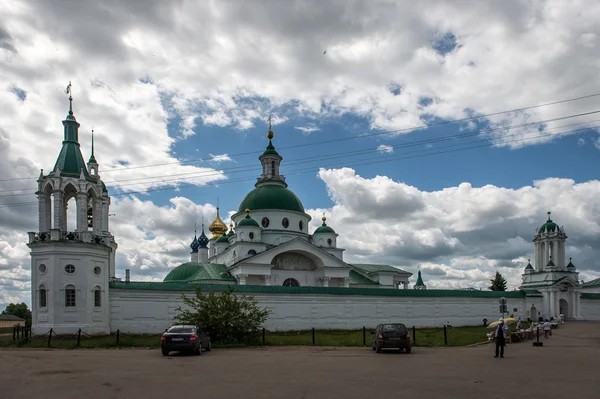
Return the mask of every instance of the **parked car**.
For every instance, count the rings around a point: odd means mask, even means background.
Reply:
[[[198,326],[174,325],[169,328],[161,337],[161,351],[163,356],[167,356],[172,351],[187,352],[191,352],[197,355],[202,355],[202,350],[211,351],[211,341],[209,336]]]
[[[372,349],[379,353],[380,353],[382,349],[392,348],[396,348],[400,350],[405,349],[407,353],[411,353],[411,341],[409,332],[405,325],[401,323],[387,323],[378,325],[374,331],[372,331]]]

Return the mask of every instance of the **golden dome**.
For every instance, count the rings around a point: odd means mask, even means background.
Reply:
[[[219,207],[217,207],[217,214],[215,219],[208,229],[212,234],[211,240],[217,239],[225,233],[228,231],[227,227],[223,222],[220,217],[219,212]]]

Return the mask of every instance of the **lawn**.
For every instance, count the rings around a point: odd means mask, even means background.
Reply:
[[[160,335],[139,335],[119,334],[119,343],[115,333],[108,336],[100,336],[88,337],[82,335],[78,346],[84,348],[139,347],[158,347],[160,343]],[[367,346],[371,346],[371,329],[361,330],[314,330],[314,346],[346,346],[363,347],[363,338]],[[71,349],[78,347],[77,335],[66,337],[52,336],[48,346],[48,336],[34,338],[26,342],[14,341],[11,334],[0,334],[0,347],[44,347]],[[271,346],[313,345],[313,329],[303,331],[287,331],[283,332],[265,331],[264,336],[264,345]],[[486,341],[486,335],[491,329],[470,326],[466,327],[448,328],[446,332],[447,346],[463,346]],[[411,327],[411,337],[414,346],[445,346],[444,333],[444,328],[430,328],[416,329],[416,340]],[[263,344],[263,335],[259,333],[254,340],[258,346]],[[244,345],[226,345],[215,343],[214,348]]]

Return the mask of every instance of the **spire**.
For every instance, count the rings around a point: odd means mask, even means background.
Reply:
[[[78,141],[78,129],[80,126],[73,114],[72,105],[72,86],[70,81],[65,91],[69,96],[69,111],[67,117],[62,122],[64,129],[64,139],[62,143],[62,147],[51,175],[56,176],[66,176],[79,178],[81,172],[86,180],[91,178],[80,150],[80,145]]]
[[[549,210],[547,213],[548,217],[548,221],[551,221],[551,213]]]
[[[426,289],[426,286],[422,278],[421,271],[419,270],[418,272],[418,276],[416,284],[412,287],[415,289]]]
[[[88,162],[89,163],[97,164],[97,162],[94,155],[94,131],[93,126],[91,132],[92,132],[91,147],[91,155]]]
[[[201,249],[207,248],[207,247],[209,240],[204,231],[204,223],[202,223],[202,230],[201,234],[198,238],[197,241],[199,245],[199,248],[203,248]]]
[[[272,140],[274,136],[274,132],[272,130],[272,123],[273,117],[271,114],[268,119],[269,128],[267,135],[269,142],[263,154],[259,157],[262,167],[262,173],[254,187],[258,187],[265,184],[275,184],[287,187],[284,176],[279,173],[280,164],[283,159],[278,153],[273,145]]]

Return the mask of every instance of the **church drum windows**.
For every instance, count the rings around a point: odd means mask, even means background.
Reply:
[[[251,232],[249,234],[249,239],[252,240],[254,239],[254,234],[255,233]]]
[[[331,240],[333,239],[329,238],[327,240],[328,245],[331,246],[333,241]]]
[[[251,256],[252,256],[256,255],[256,251],[254,249],[250,249],[252,250],[249,250],[247,254]]]
[[[75,307],[76,305],[76,291],[74,286],[73,285],[69,285],[65,287],[65,307]]]
[[[304,228],[303,223],[303,221],[301,221],[303,220],[299,221],[299,230],[302,231],[303,231],[303,226]]]
[[[97,307],[101,307],[101,288],[97,286],[96,287],[94,291],[94,306]]]
[[[73,274],[75,271],[75,266],[71,264],[67,264],[64,269],[67,274]]]
[[[39,289],[39,304],[38,302],[39,308],[46,308],[47,306],[47,290],[46,290],[44,285],[41,285]]]
[[[269,226],[270,222],[268,218],[266,217],[264,217],[261,222],[263,228],[267,228]]]
[[[95,266],[97,267],[94,267],[94,273],[97,277],[98,276],[101,274],[101,268],[99,266]]]
[[[283,283],[282,285],[286,287],[299,287],[299,283],[296,279],[292,278],[287,278]]]
[[[41,274],[45,274],[47,270],[47,268],[45,264],[40,264],[38,268],[38,269]]]
[[[282,222],[282,226],[287,229],[289,226],[289,220],[287,218],[283,218]]]

